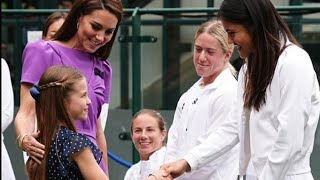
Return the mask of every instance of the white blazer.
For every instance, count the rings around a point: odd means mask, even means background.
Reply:
[[[1,154],[2,159],[1,162],[1,175],[2,179],[10,180],[14,180],[15,176],[13,170],[9,156],[4,143],[4,139],[3,134],[6,128],[11,124],[13,120],[14,108],[14,101],[13,90],[11,82],[11,78],[9,68],[5,60],[1,58],[1,145],[2,149]]]
[[[245,149],[250,149],[251,153],[247,151],[241,151],[240,174],[244,173],[247,166],[247,162],[251,157],[253,165],[257,172],[259,179],[264,180],[275,179],[280,180],[285,178],[285,176],[305,173],[310,172],[310,157],[313,148],[315,132],[319,118],[320,106],[320,98],[319,85],[316,74],[309,56],[304,50],[288,42],[288,46],[279,58],[272,81],[266,92],[266,103],[259,112],[253,110],[250,112],[246,112],[242,119],[242,127],[241,131],[248,135],[251,138],[244,138],[240,145]],[[243,75],[238,83],[243,84]]]
[[[244,73],[246,66],[242,67],[239,74],[237,100],[234,105],[233,110],[227,122],[220,128],[208,136],[212,143],[212,148],[210,149],[199,147],[202,153],[198,154],[192,153],[196,160],[190,164],[192,168],[196,169],[201,167],[207,163],[218,158],[240,140],[240,175],[245,175],[250,157],[259,180],[280,180],[287,179],[289,175],[293,180],[295,176],[307,175],[302,179],[306,180],[313,179],[310,172],[310,156],[313,147],[315,132],[319,118],[320,108],[320,99],[319,84],[309,56],[304,50],[292,44],[286,48],[279,58],[272,81],[266,92],[266,103],[261,108],[259,112],[253,110],[251,111],[243,109],[243,97]]]
[[[196,150],[198,146],[203,146],[208,149],[211,149],[212,143],[207,139],[211,132],[217,130],[226,119],[231,109],[232,103],[236,97],[236,92],[237,82],[231,73],[229,69],[225,69],[215,80],[215,81],[202,89],[199,85],[201,79],[197,82],[186,92],[182,95],[177,105],[174,117],[173,123],[170,128],[168,135],[166,162],[171,162],[182,158],[189,162],[194,161],[194,157],[188,153],[202,154],[201,150]],[[239,150],[238,146],[227,152],[217,161],[213,161],[200,168],[189,173],[186,173],[175,179],[180,180],[186,179],[191,180],[195,179],[212,180],[235,180],[238,174]]]

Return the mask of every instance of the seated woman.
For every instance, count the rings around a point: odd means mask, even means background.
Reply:
[[[50,40],[53,39],[54,34],[58,31],[64,22],[67,16],[67,13],[61,12],[54,12],[47,18],[42,30],[42,39],[46,40]]]
[[[160,113],[154,110],[148,109],[142,109],[134,115],[131,124],[131,134],[132,140],[138,152],[140,157],[140,161],[132,166],[127,172],[125,176],[124,180],[140,180],[149,176],[150,177],[146,179],[161,179],[159,173],[153,173],[154,171],[159,169],[162,164],[163,164],[165,155],[166,148],[164,145],[164,141],[167,135],[167,131],[165,126],[166,122]],[[150,176],[148,175],[153,174]]]

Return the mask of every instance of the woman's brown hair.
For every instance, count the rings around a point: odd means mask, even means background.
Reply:
[[[119,24],[122,18],[123,12],[122,4],[120,0],[76,0],[68,14],[67,18],[62,26],[54,36],[53,39],[65,42],[69,40],[76,34],[77,30],[77,23],[80,17],[91,14],[94,10],[105,10],[115,15],[118,20],[118,22],[112,37],[110,41],[93,53],[97,58],[104,61],[109,57],[115,39],[119,26]]]

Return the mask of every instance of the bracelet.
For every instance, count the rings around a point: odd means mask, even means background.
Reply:
[[[21,134],[17,137],[16,141],[18,141],[17,145],[20,149],[24,151],[23,147],[22,146],[23,139],[28,135],[30,134],[28,133],[26,133],[22,135]]]
[[[22,134],[18,135],[16,139],[15,143],[18,147],[18,140],[20,139],[21,135]]]
[[[151,173],[151,174],[148,175],[148,177],[152,176],[157,180],[159,180],[155,175]]]

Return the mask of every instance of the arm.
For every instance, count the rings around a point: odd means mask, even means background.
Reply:
[[[101,120],[100,116],[97,121],[97,138],[96,136],[97,140],[97,144],[99,148],[103,153],[103,160],[105,164],[107,171],[106,173],[108,174],[108,164],[107,147],[106,139],[103,128],[102,127]]]
[[[109,180],[108,176],[105,174],[96,161],[90,147],[87,147],[81,151],[78,152],[71,155],[71,157],[77,164],[80,170],[82,175],[83,175],[84,179],[93,180]]]
[[[216,160],[227,153],[230,150],[239,142],[238,133],[238,125],[239,113],[236,104],[232,106],[230,100],[229,107],[216,108],[217,113],[214,114],[220,114],[221,117],[216,117],[223,121],[224,121],[219,128],[214,131],[209,133],[209,136],[201,141],[202,142],[193,148],[188,152],[184,158],[168,164],[163,165],[161,168],[165,170],[169,173],[175,178],[181,175],[185,172],[192,170],[196,170],[206,165],[207,164]],[[218,104],[224,104],[225,102],[218,101]],[[232,110],[230,110],[230,105],[233,109],[231,113],[227,113]],[[221,98],[220,101],[225,101],[225,98]],[[228,97],[227,93],[226,95],[221,97]],[[217,161],[218,164],[221,161]]]
[[[31,85],[30,84],[22,83],[20,91],[20,108],[16,116],[15,121],[14,123],[17,137],[18,137],[22,138],[24,134],[29,134],[24,137],[21,142],[21,148],[25,151],[26,151],[29,156],[37,162],[40,163],[40,161],[39,160],[43,157],[44,153],[44,145],[39,143],[36,139],[37,138],[38,138],[39,133],[33,133],[35,124],[35,119],[36,115],[35,108],[35,102],[31,95],[29,91],[31,87]],[[20,140],[19,138],[18,141]]]
[[[176,178],[182,175],[183,173],[191,171],[191,168],[187,161],[185,159],[181,159],[170,163],[165,164],[160,167],[160,169],[165,171],[165,172],[169,174],[174,178]]]
[[[9,126],[13,119],[14,107],[13,91],[11,82],[11,78],[9,68],[5,60],[3,59],[1,59],[1,108],[1,121],[2,127],[1,129],[3,133],[8,126]]]
[[[111,65],[108,61],[104,61],[103,64],[103,71],[105,76],[104,79],[104,89],[105,87],[104,96],[104,103],[101,108],[101,111],[99,117],[97,121],[97,128],[96,141],[99,148],[103,153],[103,160],[106,168],[106,172],[108,176],[108,151],[106,139],[104,132],[108,115],[109,107],[110,96],[112,77],[112,69]]]
[[[227,81],[216,90],[214,92],[209,98],[209,104],[208,108],[210,113],[208,118],[210,119],[209,122],[213,122],[208,129],[204,136],[200,136],[197,140],[197,145],[190,149],[184,158],[190,166],[191,170],[198,169],[210,163],[210,167],[214,168],[218,168],[222,162],[234,154],[228,154],[233,147],[239,142],[238,135],[238,122],[241,117],[240,112],[235,100],[237,97],[237,87],[235,81],[229,82]]]
[[[15,125],[16,135],[19,137],[18,140],[19,141],[23,140],[21,144],[21,148],[25,150],[29,156],[35,160],[36,162],[40,163],[39,159],[43,157],[44,151],[44,145],[40,144],[35,138],[38,138],[39,133],[34,133],[35,127],[35,120],[36,116],[35,107],[35,102],[31,95],[29,91],[33,84],[39,80],[43,72],[49,67],[54,64],[55,54],[52,48],[47,45],[45,41],[33,41],[35,42],[28,43],[25,48],[22,55],[22,69],[21,76],[20,99],[20,108],[16,116],[14,124]],[[26,137],[24,135],[28,134]],[[56,60],[59,62],[59,59]],[[22,140],[22,136],[24,137]]]

